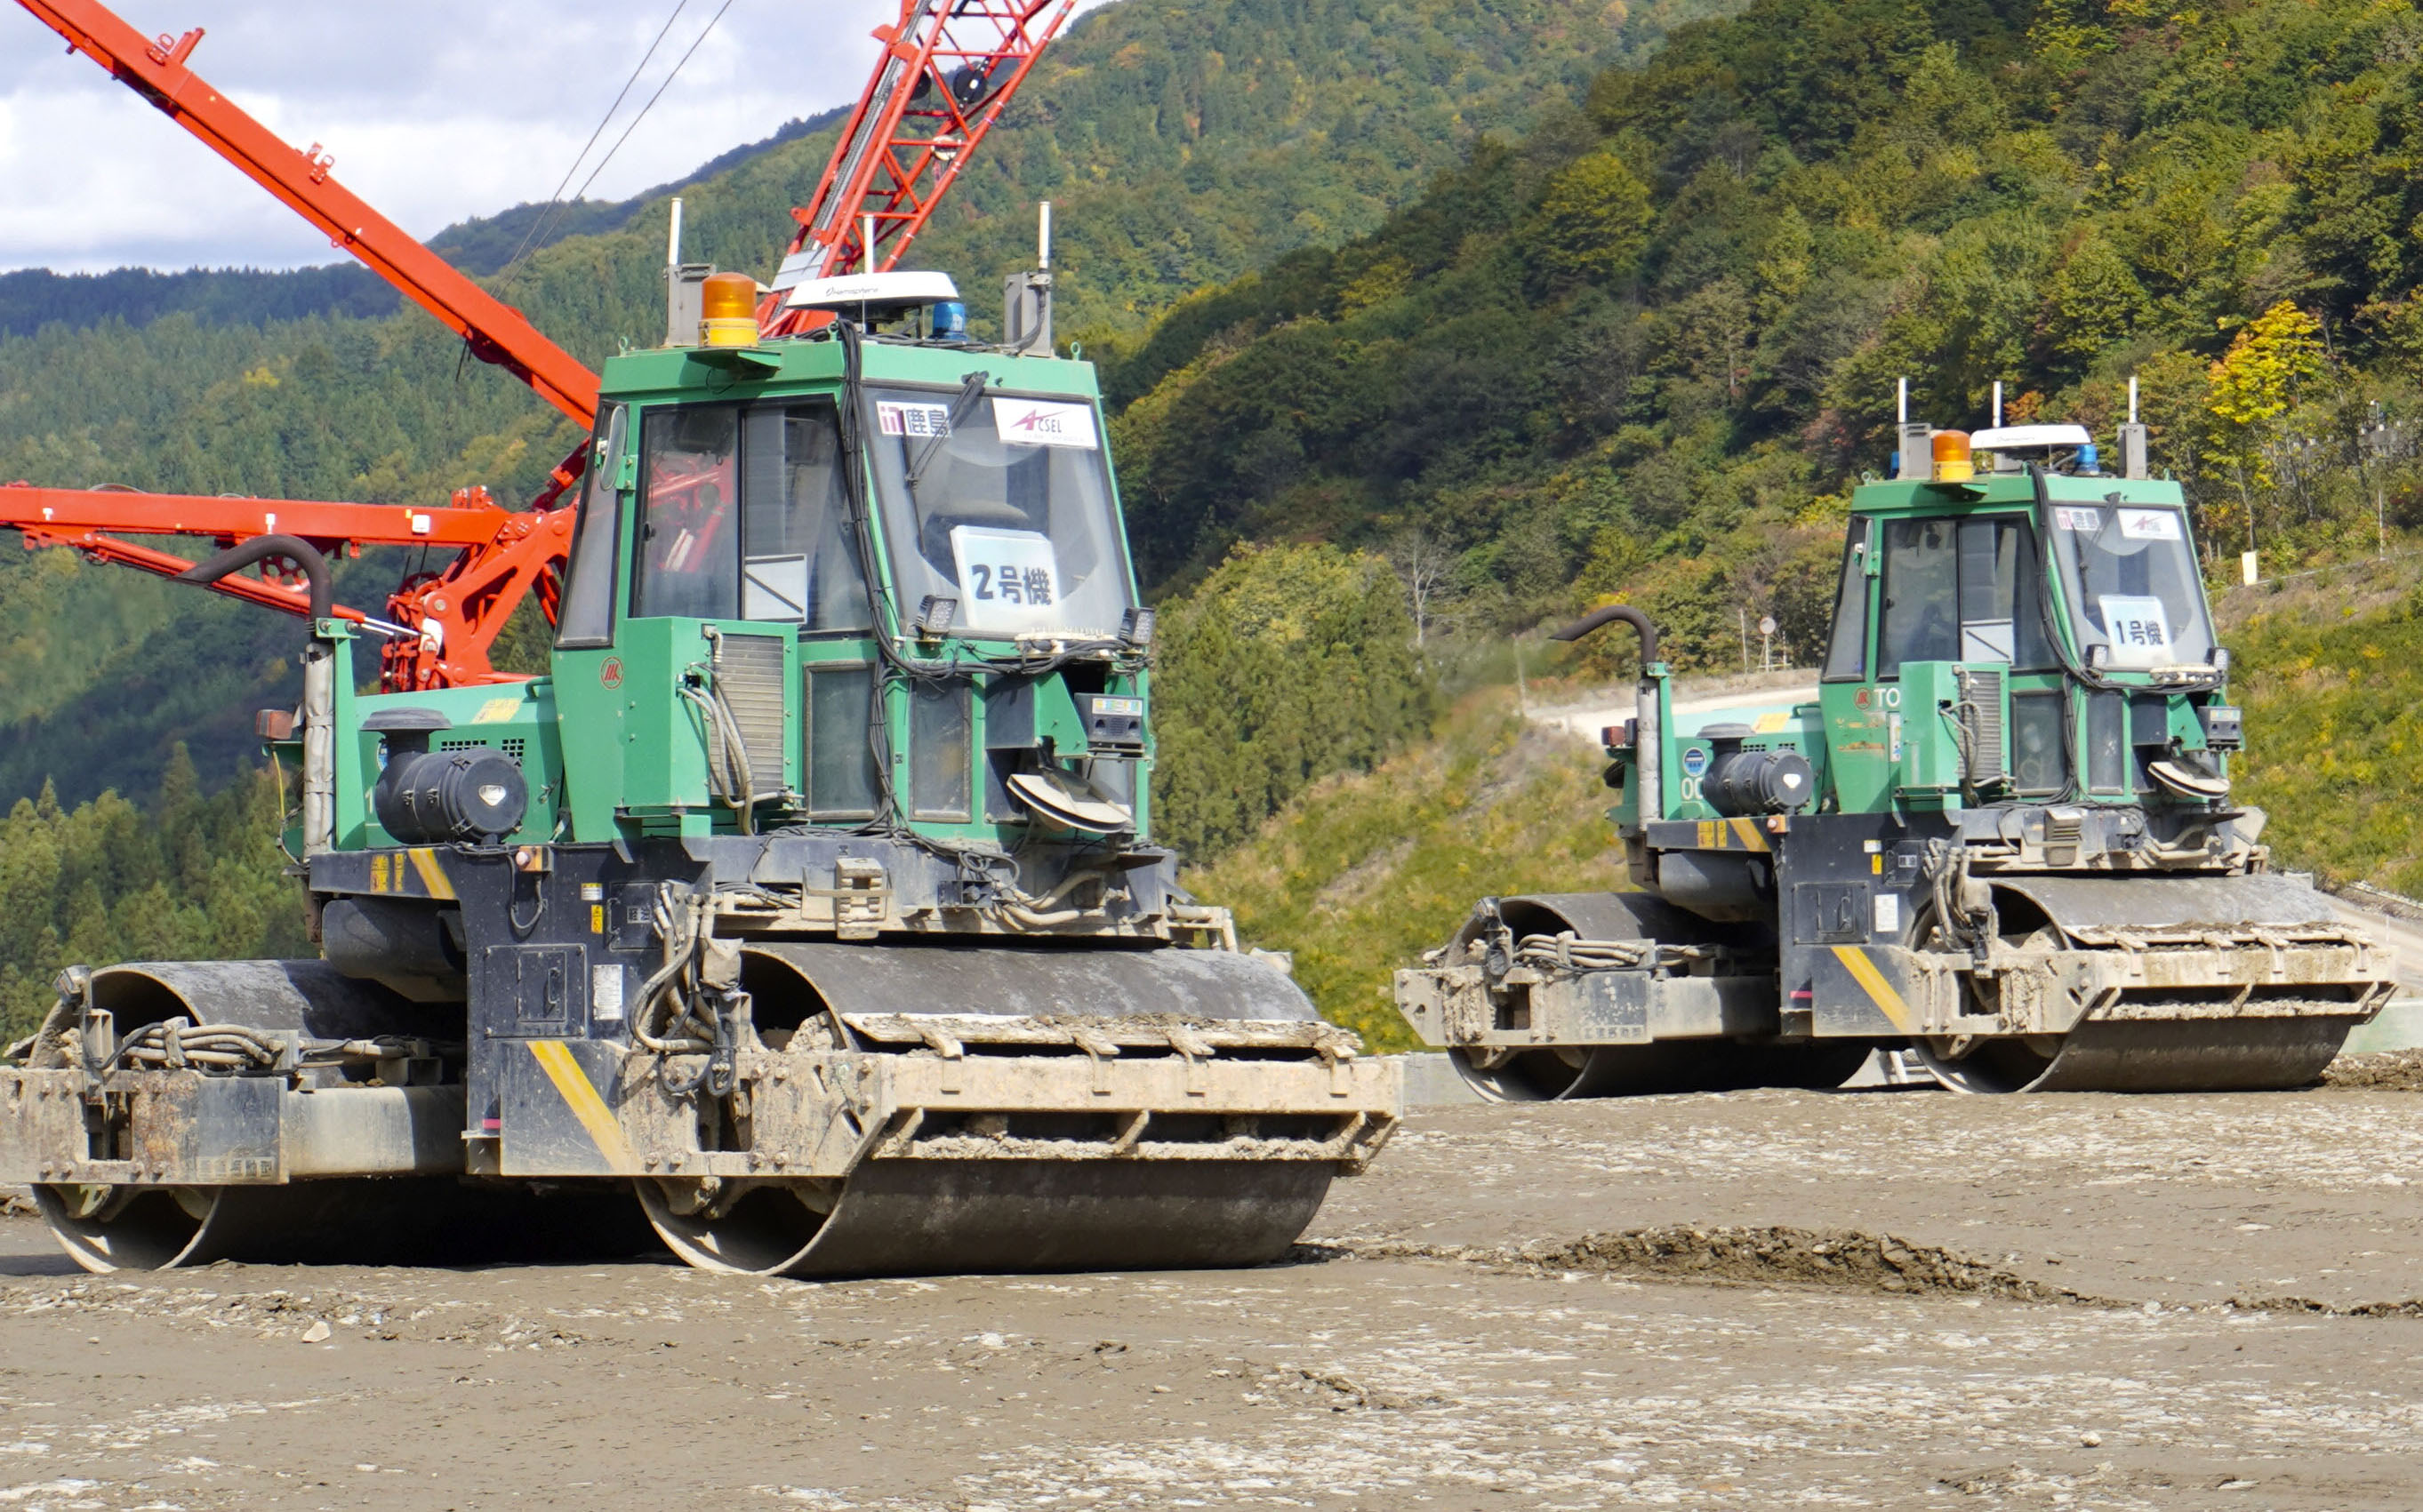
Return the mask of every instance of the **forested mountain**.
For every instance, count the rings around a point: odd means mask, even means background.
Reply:
[[[994,319],[1000,276],[1032,259],[1032,201],[1055,199],[1062,330],[1098,348],[1205,282],[1237,277],[1290,249],[1367,233],[1492,130],[1513,134],[1581,91],[1603,66],[1647,55],[1671,22],[1730,9],[1733,0],[1126,0],[1085,16],[1045,58],[920,245],[919,260],[957,273],[982,324]],[[505,499],[528,498],[572,441],[565,424],[516,386],[472,362],[427,318],[413,310],[378,320],[329,314],[257,324],[204,320],[200,312],[0,338],[0,480],[370,500],[436,500],[459,484],[484,482]],[[37,559],[0,561],[0,796],[32,793],[50,776],[69,803],[108,787],[148,791],[177,738],[214,785],[251,756],[250,719],[270,658],[293,652],[292,627],[185,591]],[[617,231],[567,237],[520,263],[499,291],[569,348],[591,361],[661,331],[662,200],[650,199]],[[770,269],[790,225],[785,211],[811,193],[831,141],[821,130],[777,143],[685,189],[689,254],[749,269]],[[523,208],[449,246],[469,267],[485,267]]]
[[[2374,462],[2357,445],[2369,400],[2415,417],[2423,365],[2420,111],[2423,22],[2412,7],[2351,0],[2243,0],[2178,11],[2144,0],[1760,0],[1739,18],[1679,28],[1646,66],[1602,73],[1577,110],[1552,115],[1521,142],[1492,142],[1375,233],[1332,248],[1308,247],[1177,307],[1115,366],[1125,496],[1157,575],[1201,570],[1240,540],[1308,537],[1389,548],[1428,585],[1429,609],[1502,630],[1616,592],[1650,606],[1686,665],[1731,661],[1742,622],[1771,610],[1804,655],[1821,625],[1847,485],[1888,461],[1895,377],[1909,378],[1919,418],[1983,425],[1991,384],[2005,383],[2010,418],[2077,418],[2108,436],[2138,375],[2159,461],[2187,482],[2212,553],[2260,547],[2267,573],[2373,540],[2372,482],[2396,527],[2416,511],[2411,422]]]
[[[392,315],[404,307],[401,293],[359,263],[349,261],[290,270],[199,269],[168,272],[125,267],[100,274],[59,274],[38,268],[0,274],[0,336],[30,335],[50,323],[83,329],[113,321],[138,327],[171,315],[186,314],[206,324],[269,324],[320,315],[372,319]],[[844,112],[831,111],[789,122],[766,139],[730,150],[682,179],[623,200],[528,203],[450,226],[430,238],[427,244],[461,270],[479,277],[498,275],[518,256],[568,239],[621,229],[640,213],[747,161],[810,134],[830,131]]]
[[[1064,327],[1101,355],[1138,554],[1169,608],[1162,722],[1169,827],[1243,887],[1264,867],[1287,872],[1264,904],[1274,943],[1352,913],[1356,873],[1319,882],[1288,857],[1349,821],[1369,840],[1391,793],[1481,758],[1406,756],[1351,815],[1321,810],[1322,774],[1381,762],[1436,717],[1434,639],[1495,638],[1612,593],[1649,606],[1686,666],[1731,660],[1744,622],[1772,611],[1797,653],[1814,642],[1850,484],[1887,462],[1896,377],[1933,422],[1979,425],[1998,380],[2011,418],[2077,418],[2108,434],[2136,376],[2158,458],[2187,484],[2215,571],[2251,545],[2269,575],[2373,550],[2376,532],[2423,522],[2415,455],[2423,434],[2423,17],[2375,0],[2232,0],[2176,10],[2149,0],[1756,0],[1732,20],[1721,4],[1605,9],[1557,0],[1126,0],[1078,27],[961,186],[922,260],[955,270],[981,313],[993,279],[1027,258],[1032,198],[1060,201]],[[525,495],[567,441],[562,424],[410,316],[226,324],[180,316],[0,339],[0,478],[400,500],[474,481]],[[249,709],[277,692],[291,625],[46,556],[0,565],[0,790],[148,788],[179,735],[210,775],[241,760]],[[2405,610],[2316,638],[2273,620],[2245,633],[2250,700],[2323,699],[2324,717],[2248,773],[2310,815],[2283,823],[2283,844],[2309,843],[2397,771],[2401,734],[2356,707],[2408,639]],[[655,330],[657,205],[644,205],[623,230],[567,238],[516,268],[502,292],[588,356]],[[803,136],[689,190],[695,254],[762,268],[824,148]],[[1426,878],[1469,807],[1442,799],[1404,865]],[[2411,888],[2411,844],[2347,858]],[[29,837],[87,821],[28,806],[14,822]],[[1350,708],[1312,697],[1331,682],[1355,690]],[[1274,805],[1291,815],[1238,848]],[[1589,859],[1559,838],[1553,870]]]
[[[255,772],[206,799],[183,748],[172,747],[155,795],[143,811],[113,793],[68,811],[46,786],[35,799],[20,800],[0,823],[0,1047],[31,1031],[53,998],[52,979],[63,966],[140,960],[289,958],[312,954],[296,883],[281,874],[277,842],[282,796],[269,772]]]
[[[185,314],[203,323],[258,323],[326,314],[373,319],[395,312],[402,301],[392,288],[357,263],[293,270],[196,269],[170,273],[126,267],[101,274],[58,274],[39,268],[0,273],[0,336],[29,336],[47,324],[84,328],[114,321],[140,326],[171,315]]]

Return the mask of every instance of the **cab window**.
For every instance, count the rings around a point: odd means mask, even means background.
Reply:
[[[2056,665],[2044,630],[2039,561],[2034,533],[2023,516],[1892,520],[1884,525],[1883,593],[1876,676],[1893,679],[1905,661],[2007,663],[2018,670],[2045,670]]]
[[[566,649],[603,647],[612,644],[615,560],[619,541],[621,497],[616,482],[626,441],[626,406],[616,404],[601,411],[588,460],[558,625],[557,647]]]
[[[956,392],[902,387],[870,389],[865,431],[876,495],[881,504],[895,590],[903,606],[917,606],[927,596],[953,600],[958,630],[1008,639],[1022,635],[1108,638],[1134,603],[1098,414],[1090,399],[1013,395],[983,387],[979,371]]]
[[[633,615],[790,622],[808,633],[866,631],[872,622],[864,576],[849,517],[835,410],[829,401],[676,406],[649,412],[641,428],[641,504],[632,599]]]
[[[738,477],[738,406],[714,404],[653,411],[643,420],[641,471],[642,503],[635,560],[633,615],[730,619],[738,618],[738,525],[735,515]]]
[[[1868,622],[1868,578],[1866,569],[1866,550],[1873,532],[1871,519],[1854,518],[1846,542],[1840,582],[1823,676],[1826,681],[1860,681],[1865,677]]]

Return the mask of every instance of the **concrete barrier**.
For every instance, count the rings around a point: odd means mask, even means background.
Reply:
[[[2423,1048],[2423,998],[2392,999],[2373,1022],[2351,1032],[2342,1053],[2358,1054]]]

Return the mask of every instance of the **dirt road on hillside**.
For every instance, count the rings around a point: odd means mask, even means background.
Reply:
[[[2423,1095],[2319,1090],[2271,1095],[1969,1099],[1940,1093],[1744,1094],[1536,1108],[1422,1110],[1369,1177],[1339,1185],[1298,1263],[1238,1273],[765,1284],[646,1263],[450,1271],[241,1268],[124,1281],[72,1274],[33,1221],[0,1222],[0,1505],[13,1509],[883,1507],[888,1509],[1725,1507],[2398,1508],[2423,1504]]]

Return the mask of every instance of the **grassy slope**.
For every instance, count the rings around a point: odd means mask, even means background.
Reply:
[[[1412,1039],[1387,1001],[1392,972],[1445,940],[1479,897],[1525,891],[1605,889],[1620,885],[1620,854],[1610,846],[1598,754],[1579,741],[1522,725],[1504,688],[1464,698],[1433,739],[1369,773],[1328,779],[1298,797],[1244,845],[1185,877],[1198,896],[1234,907],[1246,942],[1294,953],[1297,978],[1328,1017],[1357,1030],[1374,1048],[1406,1047]],[[2233,691],[2246,710],[2250,749],[2236,762],[2239,795],[2272,815],[2266,837],[2280,865],[2423,896],[2423,557],[2410,556],[2220,595],[2215,609],[2237,662]]]
[[[2423,891],[2423,561],[2409,558],[2352,567],[2283,586],[2234,591],[2220,606],[2225,638],[2238,661],[2234,690],[2246,710],[2249,752],[2238,762],[2239,794],[2272,816],[2265,837],[2284,865],[2314,870],[2330,882],[2366,881],[2413,895]]]
[[[1598,754],[1577,740],[1523,725],[1509,689],[1490,689],[1465,697],[1450,713],[1436,738],[1366,773],[1328,779],[1294,801],[1246,844],[1186,874],[1186,885],[1206,900],[1233,907],[1244,942],[1293,953],[1297,979],[1327,1016],[1360,1032],[1372,1048],[1403,1048],[1414,1042],[1388,1001],[1391,973],[1447,939],[1478,898],[1487,894],[1607,889],[1618,884],[1621,854],[1609,847]]]

